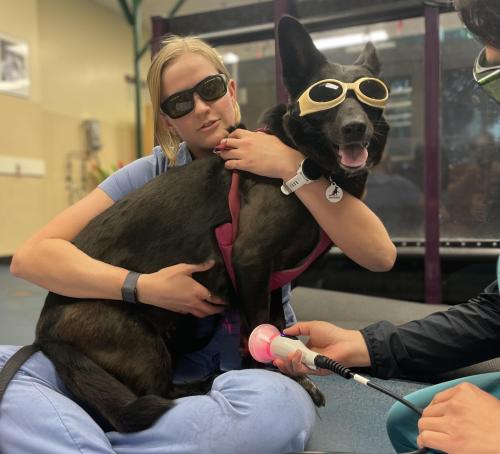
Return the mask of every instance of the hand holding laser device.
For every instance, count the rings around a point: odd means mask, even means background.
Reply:
[[[315,352],[309,349],[298,339],[292,339],[281,334],[277,328],[272,325],[264,324],[256,327],[252,332],[249,339],[249,349],[250,353],[255,360],[264,363],[270,363],[276,358],[287,359],[289,354],[294,352],[299,349],[302,354],[301,362],[312,369],[320,368],[329,370],[347,379],[353,379],[357,382],[376,389],[397,400],[421,416],[423,411],[410,402],[394,394],[389,390],[381,386],[358,374],[353,373],[352,371],[332,359]]]
[[[323,368],[331,371],[347,379],[353,378],[357,382],[376,389],[389,396],[397,400],[421,416],[423,411],[407,400],[396,395],[389,390],[377,384],[373,383],[364,377],[354,373],[345,367],[330,358],[322,355],[307,348],[300,340],[287,337],[280,333],[278,329],[272,325],[268,324],[264,324],[256,327],[252,332],[249,339],[249,349],[250,353],[255,360],[264,363],[271,363],[275,358],[288,359],[289,354],[300,350],[302,354],[301,362],[311,369]],[[424,454],[427,452],[426,448],[422,448],[409,454]]]

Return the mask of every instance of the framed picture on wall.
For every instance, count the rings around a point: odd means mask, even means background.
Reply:
[[[26,42],[0,35],[0,93],[5,93],[25,97],[29,97],[30,83],[28,69],[28,45]]]

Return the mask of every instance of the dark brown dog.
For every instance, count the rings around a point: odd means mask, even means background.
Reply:
[[[294,195],[284,196],[280,191],[281,181],[241,172],[240,190],[242,203],[238,236],[234,245],[233,256],[237,285],[237,294],[233,289],[213,233],[215,227],[230,220],[228,197],[231,175],[224,167],[224,162],[215,156],[172,169],[121,200],[90,222],[74,240],[74,244],[88,255],[104,262],[142,273],[150,273],[178,263],[200,263],[212,258],[217,264],[211,269],[194,277],[202,284],[240,311],[243,334],[248,335],[257,324],[268,322],[284,327],[281,303],[272,310],[269,288],[270,275],[274,271],[293,267],[309,254],[318,241],[320,230],[312,216]],[[64,383],[78,402],[102,422],[103,427],[125,432],[145,429],[174,404],[170,400],[183,395],[207,392],[211,381],[176,386],[171,382],[172,370],[178,357],[187,351],[200,348],[207,339],[192,343],[196,318],[141,304],[131,305],[119,301],[76,299],[49,292],[37,326],[36,343],[53,362]],[[297,97],[315,81],[331,78],[349,82],[379,73],[379,65],[373,46],[368,44],[355,64],[346,66],[331,63],[317,50],[305,29],[294,18],[284,17],[279,24],[278,33],[284,80],[291,97],[290,105],[274,107],[265,117],[268,130],[319,164],[326,176],[332,175],[339,185],[357,197],[362,196],[369,167],[378,163],[382,154],[388,129],[379,109],[368,107],[349,95],[343,103],[332,109],[299,118],[295,111]],[[369,155],[367,164],[353,170],[344,164],[354,160],[345,155],[367,145]]]

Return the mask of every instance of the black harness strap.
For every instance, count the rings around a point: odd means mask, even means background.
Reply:
[[[12,379],[24,362],[36,352],[40,350],[40,347],[36,344],[33,344],[21,347],[14,355],[10,357],[0,372],[0,403],[6,390],[8,385]]]

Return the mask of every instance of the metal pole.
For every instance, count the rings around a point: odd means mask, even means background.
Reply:
[[[166,21],[163,17],[159,16],[154,16],[151,18],[152,24],[152,36],[150,41],[151,43],[151,60],[157,52],[161,49],[161,38],[168,32],[168,28],[166,26]]]
[[[141,25],[140,6],[143,0],[132,0],[132,10],[131,12],[126,0],[118,0],[120,6],[128,23],[132,26],[133,30],[134,69],[135,89],[135,115],[136,129],[136,155],[138,159],[143,156],[143,141],[142,114],[141,93],[140,60],[151,44],[152,47],[152,56],[158,50],[160,43],[158,42],[159,34],[154,25],[162,27],[163,18],[153,17],[153,40],[150,40],[140,49],[141,29]],[[170,12],[169,17],[173,17],[186,0],[178,0]]]
[[[180,8],[185,2],[185,0],[177,0],[176,4],[174,5],[168,15],[169,19],[170,18],[174,17],[177,12]]]
[[[140,5],[143,0],[133,0],[133,31],[134,65],[135,87],[135,107],[136,129],[136,154],[137,158],[142,157],[143,153],[142,122],[141,87],[140,68],[139,64],[141,56],[140,51],[141,20],[140,13]]]
[[[439,51],[439,7],[425,4],[424,8],[425,24],[425,142],[424,168],[425,202],[425,297],[427,303],[438,304],[442,302],[441,273],[441,266],[439,253],[440,239],[439,210],[440,194],[440,175],[439,106],[440,93],[439,89],[440,81],[439,65],[440,61]]]
[[[160,50],[161,46],[161,40],[163,36],[169,32],[168,19],[173,18],[182,5],[185,3],[185,0],[177,0],[176,4],[172,8],[167,17],[167,19],[161,16],[154,16],[151,18],[152,22],[152,36],[149,42],[151,45],[151,59]]]

